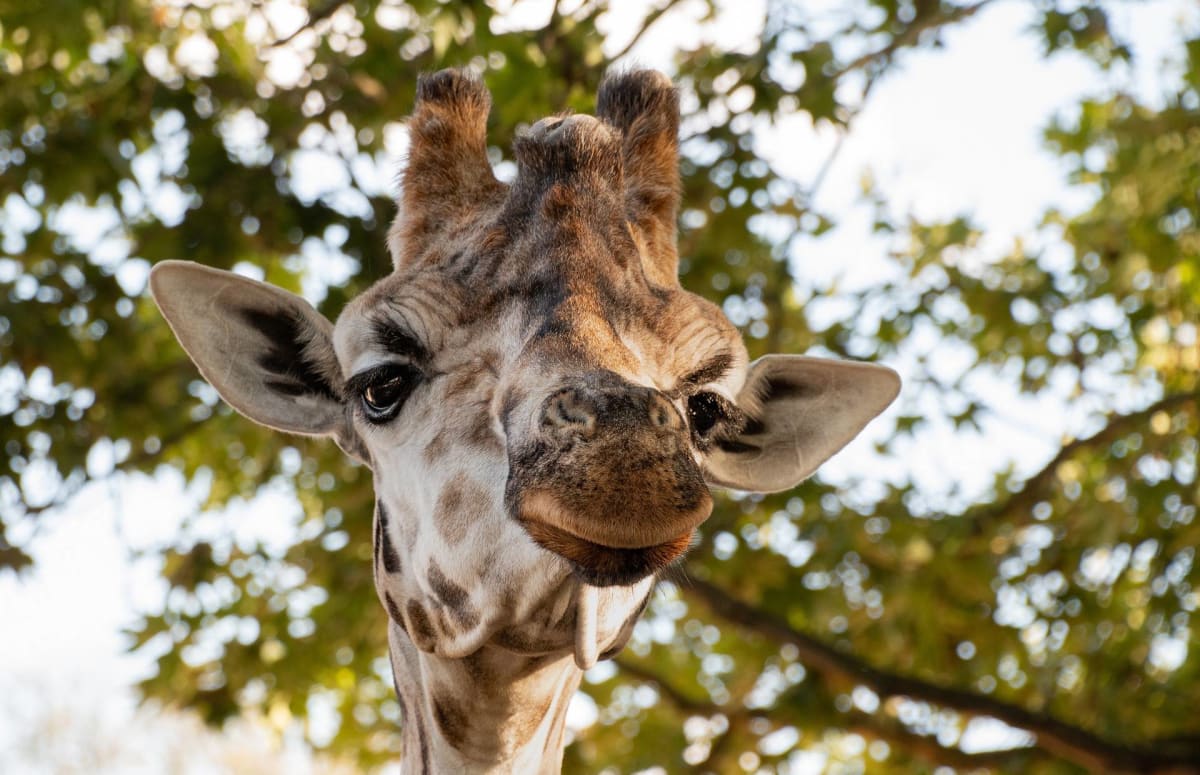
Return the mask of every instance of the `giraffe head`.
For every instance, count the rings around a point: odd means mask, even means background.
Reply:
[[[488,642],[530,653],[605,651],[622,646],[656,573],[680,557],[713,507],[707,484],[764,492],[792,488],[853,437],[895,397],[900,382],[891,370],[871,365],[773,354],[750,364],[738,333],[718,307],[679,287],[676,252],[678,99],[668,79],[649,70],[607,78],[598,95],[597,116],[558,116],[539,121],[515,140],[516,178],[510,185],[497,181],[487,158],[485,131],[491,97],[478,79],[464,71],[443,71],[420,80],[398,215],[388,237],[395,270],[348,305],[333,325],[301,299],[276,287],[182,261],[159,264],[152,274],[153,295],[187,352],[228,403],[257,422],[291,433],[329,436],[373,470],[376,492],[376,587],[394,622],[420,650],[461,657]]]

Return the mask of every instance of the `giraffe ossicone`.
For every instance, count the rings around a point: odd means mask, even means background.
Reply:
[[[390,653],[402,715],[406,772],[556,772],[561,766],[566,708],[585,668],[623,648],[659,574],[682,555],[712,508],[709,484],[761,492],[792,488],[849,441],[896,397],[900,379],[880,365],[771,354],[750,364],[741,337],[719,308],[679,286],[675,228],[679,199],[677,94],[667,77],[652,71],[617,72],[601,84],[595,116],[559,116],[537,122],[514,141],[517,174],[511,185],[498,181],[487,158],[486,123],[491,98],[477,75],[450,69],[420,79],[397,216],[387,239],[395,270],[347,305],[334,325],[294,294],[235,274],[183,262],[162,262],[150,274],[153,296],[184,348],[226,402],[252,420],[286,432],[329,437],[373,471],[376,496],[374,531],[376,589],[387,617]]]

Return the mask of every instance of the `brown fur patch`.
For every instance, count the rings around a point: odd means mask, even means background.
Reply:
[[[560,652],[572,644],[568,634],[558,633],[528,632],[528,628],[518,627],[511,627],[500,631],[495,634],[492,641],[495,645],[506,650],[522,656],[541,655]]]
[[[464,540],[472,524],[483,517],[491,507],[491,496],[484,488],[470,480],[466,475],[460,473],[455,476],[443,487],[435,508],[435,521],[441,534],[448,544],[455,545]]]
[[[391,538],[391,534],[388,522],[388,515],[382,503],[377,503],[377,510],[378,541],[377,553],[381,560],[385,571],[390,574],[394,574],[400,572],[400,556]]]
[[[486,649],[481,649],[462,658],[462,664],[475,686],[485,691],[495,687],[495,673],[490,666],[485,655]]]
[[[389,593],[385,592],[384,595],[386,608],[390,618],[401,630],[407,632],[402,613],[395,601]]]
[[[497,226],[493,226],[485,231],[478,244],[480,252],[493,254],[498,253],[506,246],[509,240],[508,232],[504,228]]]
[[[454,545],[459,543],[466,537],[468,520],[462,509],[464,490],[464,485],[467,480],[466,476],[460,473],[450,479],[442,489],[435,507],[435,521],[439,531],[448,544]]]
[[[466,441],[473,446],[483,449],[499,452],[503,451],[501,441],[494,431],[488,414],[485,410],[476,415],[467,434]]]
[[[442,735],[453,748],[461,748],[469,731],[469,723],[466,713],[450,695],[441,695],[435,694],[432,699],[433,713],[434,719]]]
[[[498,378],[502,361],[500,353],[494,350],[486,352],[480,356],[480,363],[484,370],[493,378]]]
[[[421,714],[417,713],[412,716],[414,723],[414,731],[416,739],[418,743],[420,758],[422,775],[429,775],[432,773],[431,762],[431,756],[429,748],[429,736],[425,729],[425,725],[423,720]]]
[[[471,629],[478,623],[479,614],[470,604],[469,593],[463,588],[447,578],[436,563],[431,562],[428,578],[431,588],[438,599],[447,609],[455,621],[464,628]]]
[[[426,447],[423,452],[423,457],[426,463],[432,465],[438,463],[450,450],[450,434],[446,428],[442,428],[436,434],[432,440]]]
[[[532,707],[528,706],[522,707],[516,716],[512,727],[515,738],[519,740],[527,740],[532,737],[549,711],[557,696],[553,693],[546,693],[542,702],[537,706]]]
[[[406,607],[407,620],[409,624],[407,630],[415,646],[422,651],[428,651],[432,649],[436,639],[436,634],[433,629],[432,624],[426,611],[416,600],[410,600]]]
[[[463,369],[448,378],[448,382],[443,396],[446,403],[454,403],[459,401],[474,389],[483,375],[482,373],[473,369]]]

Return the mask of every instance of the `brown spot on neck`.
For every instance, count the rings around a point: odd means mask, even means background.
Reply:
[[[415,646],[422,651],[432,651],[436,640],[436,634],[433,630],[432,624],[425,609],[416,600],[410,600],[406,607],[408,625],[407,630]]]
[[[469,723],[467,715],[455,699],[447,694],[433,695],[432,702],[432,707],[434,719],[442,735],[451,746],[457,749],[461,749],[465,743],[469,729]]]

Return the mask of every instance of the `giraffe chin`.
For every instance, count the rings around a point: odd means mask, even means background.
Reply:
[[[578,577],[588,584],[600,587],[629,585],[663,569],[684,554],[691,545],[694,532],[693,527],[675,538],[660,544],[638,548],[620,548],[605,546],[580,537],[568,531],[541,521],[526,517],[519,520],[524,529],[537,544],[567,560]]]

